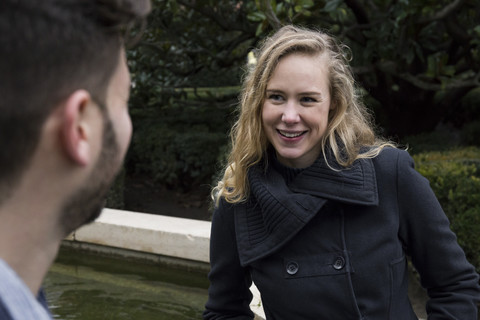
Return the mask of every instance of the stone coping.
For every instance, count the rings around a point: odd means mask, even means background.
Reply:
[[[188,219],[105,208],[95,221],[78,229],[68,236],[65,240],[83,249],[88,249],[116,255],[130,256],[138,258],[144,254],[144,258],[151,256],[177,260],[177,263],[204,270],[209,270],[209,250],[211,222],[207,221]],[[265,319],[259,292],[253,284],[251,290],[254,296],[250,306],[252,310],[256,315],[255,319]]]
[[[207,221],[195,220],[119,210],[109,209],[104,209],[99,217],[91,224],[81,227],[70,235],[67,239],[136,251],[157,254],[177,258],[209,263],[209,243],[211,223]]]

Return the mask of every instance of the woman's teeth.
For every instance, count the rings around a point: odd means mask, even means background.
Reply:
[[[288,138],[294,138],[299,136],[303,134],[305,132],[287,132],[279,130],[279,133],[284,136]]]

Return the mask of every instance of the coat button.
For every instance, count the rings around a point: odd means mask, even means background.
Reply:
[[[298,271],[298,263],[292,261],[287,263],[286,270],[288,274],[293,275],[297,273]]]
[[[341,270],[345,265],[345,259],[342,257],[340,256],[336,258],[334,264],[333,263],[333,268],[337,270]]]

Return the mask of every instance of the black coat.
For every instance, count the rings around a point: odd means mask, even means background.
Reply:
[[[361,319],[376,320],[395,319],[404,320],[417,319],[407,296],[407,256],[409,256],[420,275],[422,285],[428,292],[427,312],[430,319],[477,320],[477,304],[480,297],[477,274],[472,265],[468,263],[451,230],[447,219],[426,179],[414,170],[413,160],[405,151],[389,148],[373,159],[359,160],[348,170],[335,171],[329,168],[321,156],[311,167],[302,171],[287,185],[283,176],[271,166],[266,170],[258,166],[251,168],[249,174],[251,195],[246,203],[231,205],[222,200],[213,215],[211,237],[211,264],[209,297],[203,319],[250,319],[254,317],[248,306],[252,298],[249,288],[252,278],[260,292],[267,319],[299,319],[332,320]]]

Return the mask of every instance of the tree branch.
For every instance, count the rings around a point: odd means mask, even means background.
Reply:
[[[467,80],[454,80],[444,85],[442,84],[438,84],[426,82],[411,74],[407,73],[399,74],[398,73],[398,77],[410,83],[419,88],[424,90],[435,91],[455,89],[463,88],[474,87],[480,86],[480,73],[476,75],[473,79]]]
[[[261,8],[261,10],[263,10],[268,22],[272,26],[274,30],[279,30],[282,26],[282,24],[276,15],[271,5],[270,0],[262,0],[260,4]]]
[[[465,1],[466,0],[454,0],[453,2],[446,6],[441,10],[435,13],[428,17],[423,18],[418,21],[420,23],[428,23],[433,21],[440,20],[444,19],[454,13]]]

